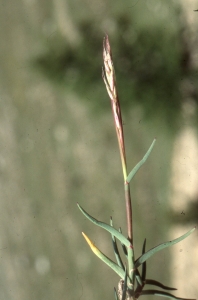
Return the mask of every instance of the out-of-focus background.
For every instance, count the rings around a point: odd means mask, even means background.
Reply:
[[[154,138],[157,137],[157,143],[148,161],[135,178],[131,185],[134,213],[134,233],[136,257],[140,256],[143,239],[147,237],[147,249],[162,242],[179,236],[198,223],[198,142],[197,135],[198,113],[198,20],[198,1],[126,0],[83,0],[0,0],[0,6],[0,199],[0,300],[12,300],[113,299],[113,287],[117,285],[119,278],[91,252],[81,234],[83,230],[104,253],[114,259],[109,234],[91,224],[76,207],[77,201],[93,216],[108,223],[111,214],[117,229],[120,225],[126,235],[126,227],[122,171],[109,100],[101,76],[103,35],[108,32],[111,43],[123,116],[129,170],[142,158]],[[197,283],[198,251],[198,234],[196,233],[169,250],[165,250],[148,260],[148,278],[160,280],[179,289],[175,294],[181,297],[195,298],[198,294]]]

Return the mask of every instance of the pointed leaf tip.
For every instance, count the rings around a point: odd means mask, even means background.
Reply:
[[[93,248],[96,248],[93,243],[92,241],[91,243],[91,241],[83,231],[82,234],[85,239],[93,251],[96,250]]]
[[[143,164],[145,163],[149,156],[153,148],[156,141],[156,139],[154,139],[151,145],[148,150],[144,156],[141,161],[139,161],[136,165],[131,171],[127,177],[126,180],[126,185],[127,183],[129,184],[132,179]]]
[[[115,286],[114,288],[114,292],[115,300],[119,300],[118,297],[118,296]]]
[[[125,246],[130,247],[130,241],[123,235],[118,231],[111,226],[103,222],[97,220],[90,215],[79,205],[78,206],[78,207],[85,216],[91,221],[98,226],[108,231],[109,232],[124,244]]]
[[[114,262],[98,249],[90,239],[82,232],[82,233],[84,237],[91,249],[94,253],[96,255],[105,263],[115,272],[123,279],[124,279],[125,274],[123,269]]]
[[[140,256],[136,261],[135,263],[135,267],[137,268],[149,258],[154,254],[159,251],[166,248],[171,246],[181,241],[189,236],[195,229],[196,228],[193,228],[183,235],[178,238],[175,239],[164,243],[160,244],[159,245],[152,248],[148,251]]]

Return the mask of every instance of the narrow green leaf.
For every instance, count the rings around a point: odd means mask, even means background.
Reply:
[[[90,215],[77,203],[78,208],[79,208],[84,215],[91,221],[98,226],[106,230],[116,237],[121,242],[126,246],[128,247],[132,247],[132,246],[127,238],[114,228],[111,226],[103,222],[97,220]]]
[[[125,265],[125,272],[124,283],[123,287],[122,300],[125,300],[126,299],[127,285],[127,269]]]
[[[114,252],[116,259],[117,262],[120,267],[124,270],[124,266],[122,260],[118,249],[116,240],[114,235],[110,235],[112,236],[112,241]],[[110,224],[113,228],[113,225],[112,216],[110,219]]]
[[[125,278],[125,274],[124,270],[120,267],[114,262],[98,249],[90,239],[83,233],[82,233],[85,239],[89,245],[91,249],[94,253],[96,255],[106,264],[111,268],[123,279]]]
[[[176,239],[175,240],[166,242],[159,245],[151,249],[147,252],[138,258],[135,263],[135,268],[137,268],[149,258],[154,254],[159,251],[167,247],[169,247],[181,241],[190,235],[195,229],[196,228],[193,228],[185,234]]]
[[[121,244],[122,248],[124,253],[128,260],[128,252],[126,247],[122,242]],[[120,226],[119,231],[122,235],[122,231]]]
[[[163,291],[153,290],[145,290],[141,292],[141,296],[144,295],[153,295],[165,297],[172,299],[183,300],[197,300],[195,299],[183,298],[177,297],[169,293]]]
[[[134,284],[134,270],[135,272],[134,263],[134,249],[132,248],[128,248],[128,259],[129,277],[132,283],[133,282]]]
[[[138,269],[136,267],[135,273],[135,277],[138,285],[136,291],[139,290],[140,286],[141,287],[141,291],[143,287],[145,283],[144,283],[146,275],[146,263],[145,261],[142,265],[142,277],[141,277]],[[146,239],[145,239],[143,244],[142,253],[143,254],[145,253]]]
[[[118,296],[115,286],[114,288],[114,292],[115,300],[119,300],[118,297]]]
[[[138,285],[142,286],[143,285],[143,281],[137,268],[135,271],[135,277]]]
[[[156,139],[154,139],[150,147],[146,153],[143,158],[132,170],[127,177],[126,181],[129,183],[135,175],[140,168],[146,161],[150,154],[153,148],[156,141]]]

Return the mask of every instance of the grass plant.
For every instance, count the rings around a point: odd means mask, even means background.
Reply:
[[[77,203],[78,207],[81,211],[91,222],[109,232],[111,237],[116,260],[116,263],[99,250],[89,238],[83,232],[82,234],[93,252],[106,264],[117,273],[120,278],[117,289],[114,287],[114,295],[116,300],[130,300],[128,299],[136,300],[141,296],[150,295],[154,295],[166,297],[172,299],[179,299],[188,300],[185,298],[181,298],[173,295],[171,291],[177,290],[174,288],[168,287],[156,280],[146,278],[147,260],[157,252],[160,251],[177,243],[188,237],[195,229],[195,227],[183,235],[173,240],[162,243],[146,251],[146,238],[144,241],[142,248],[142,254],[135,260],[135,249],[133,241],[133,222],[132,205],[130,189],[130,183],[133,178],[141,166],[145,163],[151,152],[157,139],[154,139],[148,150],[140,162],[128,173],[127,168],[122,118],[120,104],[117,91],[115,73],[113,65],[112,55],[108,35],[105,35],[103,42],[103,60],[104,64],[102,70],[102,76],[110,99],[114,121],[118,142],[120,153],[123,174],[127,225],[127,238],[122,234],[121,229],[117,230],[113,227],[113,221],[111,216],[109,224],[99,221],[90,215]],[[126,266],[123,262],[117,246],[117,241],[121,242],[122,249],[127,261]],[[153,289],[147,289],[147,285],[153,286]],[[190,300],[197,300],[195,299],[187,299]]]

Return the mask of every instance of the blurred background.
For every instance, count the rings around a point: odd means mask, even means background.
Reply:
[[[129,170],[143,157],[155,136],[158,140],[149,159],[137,175],[131,185],[134,214],[134,234],[136,257],[140,256],[143,239],[147,237],[147,249],[165,241],[180,236],[198,223],[198,142],[197,135],[198,113],[198,20],[198,1],[128,0],[83,0],[0,0],[0,203],[0,299],[11,300],[114,299],[113,289],[120,279],[91,252],[81,234],[83,230],[105,254],[114,259],[110,236],[100,228],[94,226],[82,215],[76,205],[77,201],[94,217],[107,223],[112,215],[116,229],[120,226],[126,235],[126,226],[122,171],[109,100],[101,77],[102,55],[103,34],[108,33],[112,49],[122,110]],[[191,236],[169,250],[165,250],[148,260],[148,278],[156,279],[179,289],[174,295],[193,298],[197,297],[198,235],[196,231]]]

